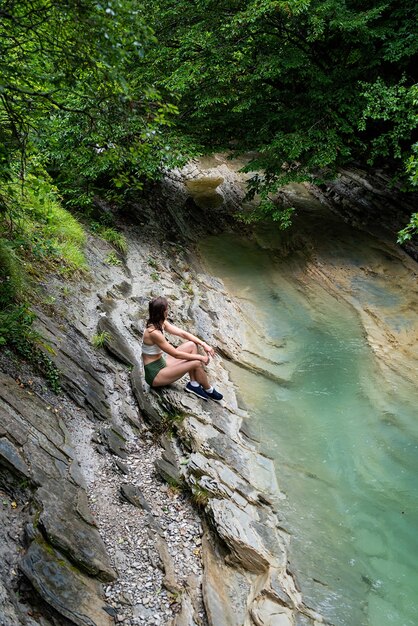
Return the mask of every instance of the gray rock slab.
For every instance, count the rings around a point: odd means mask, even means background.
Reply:
[[[96,521],[92,514],[90,510],[86,492],[82,489],[78,489],[76,493],[75,502],[75,509],[80,518],[88,524],[92,526],[97,526]]]
[[[125,475],[129,475],[130,471],[129,467],[121,461],[118,459],[116,459],[115,462],[115,467],[118,469],[115,471],[120,471],[121,473]]]
[[[22,388],[9,376],[0,371],[0,397],[3,402],[3,408],[5,415],[3,427],[15,441],[22,445],[27,441],[30,432],[35,432],[45,446],[48,442],[55,447],[54,453],[60,458],[68,456],[62,452],[68,437],[68,432],[64,425],[53,412],[48,410],[44,402],[35,394],[26,388]]]
[[[104,544],[96,528],[85,521],[85,506],[82,510],[84,516],[75,513],[80,506],[78,488],[67,482],[58,486],[49,483],[47,486],[39,488],[35,497],[41,508],[39,524],[51,544],[64,553],[81,568],[91,575],[96,576],[104,581],[113,581],[117,576],[111,565]]]
[[[184,465],[185,457],[182,453],[179,446],[174,439],[170,438],[165,435],[163,435],[159,441],[163,448],[162,457],[155,461],[155,467],[164,480],[178,484],[182,483],[184,479]]]
[[[0,412],[2,419],[3,429],[6,434],[3,440],[3,452],[9,456],[9,470],[12,462],[16,464],[16,469],[32,479],[35,484],[40,484],[52,478],[58,479],[66,477],[72,464],[77,465],[69,453],[68,438],[68,432],[58,415],[51,411],[49,406],[35,394],[27,389],[21,387],[10,377],[0,372]]]
[[[283,583],[281,579],[278,575],[277,570],[272,569],[270,577],[270,595],[273,595],[279,603],[286,605],[290,607],[293,603],[289,595],[284,588]]]
[[[129,366],[133,366],[138,362],[130,345],[121,333],[114,322],[108,317],[101,317],[98,322],[97,328],[99,333],[105,332],[107,334],[104,343],[105,347],[109,353],[119,361]]]
[[[126,441],[121,434],[117,432],[112,428],[103,428],[100,433],[103,442],[111,453],[112,453],[120,458],[125,459],[129,456],[126,451]]]
[[[8,593],[0,578],[0,622],[1,626],[20,626],[22,623],[21,619],[19,618],[15,607],[11,601]]]
[[[162,563],[164,572],[163,585],[169,592],[177,594],[181,593],[183,590],[177,579],[175,572],[176,572],[174,561],[168,549],[167,543],[161,534],[156,534],[154,537],[156,547]]]
[[[149,504],[138,487],[134,485],[125,483],[120,486],[121,495],[129,502],[138,508],[142,509],[146,511],[151,512],[151,508]]]
[[[217,431],[226,435],[233,440],[240,439],[239,431],[242,423],[242,418],[233,411],[215,402],[208,402],[207,407],[205,407],[205,411],[210,415],[211,424],[215,427]]]
[[[105,603],[101,596],[100,585],[95,581],[77,570],[58,552],[42,543],[34,541],[30,546],[20,565],[21,570],[44,600],[53,607],[62,615],[78,626],[112,626],[115,621],[105,612]]]
[[[211,424],[204,423],[194,415],[185,416],[182,426],[183,437],[188,437],[191,442],[191,447],[194,452],[199,452],[205,456],[219,459],[229,466],[237,475],[242,477],[242,482],[247,483],[258,492],[265,494],[266,498],[275,500],[280,498],[280,492],[277,482],[273,461],[259,453],[256,448],[247,444],[237,433],[233,438],[225,434],[220,434],[216,428]]]
[[[181,482],[182,478],[177,466],[167,461],[163,458],[155,460],[155,466],[156,470],[163,480],[170,484],[178,484]]]
[[[279,566],[285,563],[285,553],[275,529],[259,523],[259,518],[256,507],[248,504],[244,511],[229,500],[212,498],[207,505],[207,509],[214,523],[216,530],[228,546],[237,562],[243,567],[251,572],[261,573],[268,570],[270,564]]]
[[[216,482],[217,486],[217,493],[222,492],[223,485],[231,497],[240,495],[249,502],[256,503],[259,501],[259,492],[246,480],[227,465],[227,463],[219,459],[209,458],[198,452],[191,454],[189,460],[187,467],[187,473],[193,475],[198,478],[202,476],[208,476]]]
[[[31,478],[31,473],[29,467],[24,460],[16,447],[5,436],[0,439],[0,465],[4,465],[14,473],[25,478]]]
[[[202,586],[204,602],[209,626],[241,626],[248,622],[247,604],[255,576],[227,565],[221,546],[217,544],[210,532],[206,530],[202,539],[202,556],[204,568]]]
[[[70,327],[64,333],[52,319],[44,315],[43,311],[36,311],[38,316],[36,323],[42,335],[54,350],[55,354],[53,360],[60,372],[61,386],[76,403],[88,411],[99,420],[109,420],[112,416],[106,390],[107,386],[103,368],[98,362],[96,355],[92,347],[81,334]]]
[[[269,597],[262,595],[255,599],[250,609],[250,613],[255,626],[295,626],[295,623],[293,613],[286,607],[282,606]]]
[[[184,592],[181,599],[181,609],[172,622],[170,626],[198,626],[202,623],[199,617],[195,615],[192,602],[188,594]]]

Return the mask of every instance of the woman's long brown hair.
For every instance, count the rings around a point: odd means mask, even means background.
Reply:
[[[165,320],[165,314],[167,310],[168,306],[168,300],[164,297],[160,296],[155,298],[149,302],[149,318],[146,323],[147,328],[152,325],[158,330],[163,331],[163,324]]]

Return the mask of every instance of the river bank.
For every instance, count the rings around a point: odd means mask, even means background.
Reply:
[[[61,373],[62,393],[55,398],[27,366],[14,362],[11,354],[2,355],[3,383],[0,398],[3,424],[1,456],[3,471],[8,477],[5,495],[12,518],[5,518],[5,527],[24,515],[19,537],[4,547],[9,557],[3,561],[2,580],[11,576],[12,584],[3,594],[4,624],[123,624],[224,625],[262,624],[275,620],[284,625],[324,623],[304,602],[287,567],[286,546],[289,537],[282,531],[275,511],[281,498],[271,460],[259,452],[259,444],[246,425],[247,415],[239,406],[226,369],[218,356],[208,369],[226,396],[221,406],[207,405],[183,393],[180,383],[158,394],[144,391],[139,356],[139,340],[149,298],[162,292],[170,299],[173,319],[214,344],[224,354],[231,351],[231,342],[223,339],[228,327],[237,330],[237,310],[220,282],[197,270],[198,262],[186,241],[222,228],[223,212],[215,215],[207,209],[206,181],[198,187],[196,203],[185,203],[184,176],[199,178],[203,173],[194,165],[186,173],[173,174],[166,184],[176,187],[166,202],[178,222],[169,232],[177,241],[167,239],[165,211],[153,220],[154,204],[131,209],[131,217],[119,224],[128,239],[128,253],[116,264],[108,264],[110,245],[90,236],[87,249],[90,271],[72,288],[63,290],[59,276],[51,276],[44,286],[47,299],[37,307],[37,328],[54,353],[54,361]],[[239,205],[241,189],[230,184],[234,175],[223,168],[228,187],[222,195]],[[103,350],[92,348],[93,335],[106,332]],[[203,510],[203,527],[196,513],[196,506]],[[239,359],[239,337],[232,349]],[[201,215],[198,228],[190,218]],[[149,445],[162,434],[160,445]],[[160,476],[169,481],[169,488],[161,482]]]
[[[306,598],[332,622],[347,625],[414,624],[417,610],[414,591],[417,583],[410,557],[416,546],[411,534],[416,524],[415,488],[417,435],[415,415],[417,362],[416,265],[379,227],[375,233],[346,225],[313,197],[305,186],[286,189],[288,203],[296,206],[295,232],[280,234],[272,227],[260,226],[251,238],[228,234],[207,239],[202,245],[207,270],[222,278],[239,307],[242,324],[242,352],[248,371],[231,365],[234,382],[238,384],[256,422],[265,451],[275,457],[278,480],[288,497],[279,508],[291,533],[290,556]]]
[[[128,238],[128,253],[115,265],[107,262],[111,246],[90,236],[87,252],[91,271],[68,294],[57,276],[48,280],[49,305],[39,308],[38,328],[55,351],[55,361],[61,371],[63,394],[55,399],[29,369],[9,368],[7,357],[3,364],[6,386],[21,395],[18,417],[7,396],[2,396],[2,411],[11,427],[3,434],[2,462],[12,477],[7,492],[11,502],[17,502],[16,515],[28,514],[29,525],[12,547],[3,571],[4,580],[14,571],[12,590],[4,596],[10,624],[30,623],[33,606],[40,602],[37,616],[45,626],[56,623],[97,624],[152,624],[237,626],[267,624],[288,626],[324,623],[319,615],[306,606],[289,569],[287,549],[289,538],[278,517],[282,496],[271,460],[260,452],[260,443],[249,427],[250,417],[243,409],[219,356],[209,368],[226,397],[222,406],[203,406],[183,393],[179,384],[159,394],[145,392],[142,383],[138,346],[149,297],[163,293],[172,301],[172,319],[213,344],[223,357],[249,369],[269,372],[265,360],[256,365],[251,350],[246,351],[246,326],[259,333],[259,321],[246,314],[220,282],[204,271],[193,247],[199,238],[231,228],[231,214],[243,203],[245,179],[221,157],[171,173],[158,193],[144,204],[133,205],[119,225]],[[41,446],[48,456],[34,460],[32,448],[25,443],[30,435],[39,441],[51,437],[42,425],[53,410],[55,452],[45,442]],[[312,253],[309,264],[300,257],[301,287],[305,270],[318,273],[324,285],[334,277],[320,273],[321,263]],[[58,568],[63,585],[52,588],[50,577],[37,566],[43,562]],[[304,236],[283,239],[283,250],[303,250],[307,243]],[[31,396],[41,420],[28,426],[27,393]],[[91,341],[94,334],[108,332],[104,350],[93,349]],[[80,530],[80,507],[73,507],[75,493],[78,500],[87,498],[94,518],[83,504]],[[87,549],[94,536],[101,552],[92,558]],[[18,442],[12,433],[17,424],[24,424],[25,435]],[[183,489],[203,511],[204,525]],[[88,589],[92,601],[79,604],[79,597]],[[96,583],[105,580],[105,605]],[[57,523],[56,511],[66,511],[67,521]],[[78,549],[72,549],[65,537],[69,533]],[[17,600],[16,591],[25,588],[24,600]],[[153,441],[166,430],[161,447]],[[22,475],[30,491],[22,493]],[[26,584],[29,579],[43,601]],[[371,315],[373,329],[381,322]],[[71,499],[62,498],[71,485]],[[172,486],[163,485],[162,475]],[[44,495],[48,489],[54,501]],[[38,469],[47,464],[48,472]]]

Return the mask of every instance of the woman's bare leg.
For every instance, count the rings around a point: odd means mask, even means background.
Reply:
[[[206,374],[203,369],[201,360],[182,360],[174,359],[175,362],[168,365],[159,371],[153,382],[152,387],[164,386],[176,381],[177,380],[187,373],[191,374],[194,380],[208,388],[210,386]]]
[[[208,389],[210,385],[207,375],[202,366],[202,364],[199,360],[199,367],[194,366],[193,368],[187,370],[170,382],[173,382],[188,372],[191,381],[195,381],[202,385],[204,389]],[[178,349],[184,352],[195,354],[198,352],[197,345],[192,341],[188,341],[178,346]],[[162,372],[180,363],[191,363],[191,361],[177,359],[167,354],[166,358],[167,366]],[[158,386],[170,383],[162,383],[158,382]],[[153,386],[155,386],[155,378],[154,380]],[[155,377],[158,378],[159,374]]]
[[[197,346],[194,342],[190,341],[188,341],[178,346],[178,349],[184,352],[195,354],[199,351],[198,350]],[[165,355],[166,360],[167,364],[174,363],[179,361],[179,359],[170,355]]]
[[[209,389],[211,386],[206,373],[201,363],[202,362],[199,362],[201,365],[189,373],[190,379],[190,380],[194,380],[200,384],[203,388],[204,389]],[[194,378],[191,378],[193,374]]]

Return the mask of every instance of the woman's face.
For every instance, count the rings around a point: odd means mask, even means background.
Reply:
[[[168,306],[164,311],[164,320],[166,320],[168,316]]]

